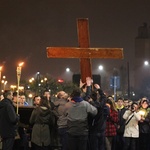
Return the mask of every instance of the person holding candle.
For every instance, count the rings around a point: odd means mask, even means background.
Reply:
[[[148,150],[150,147],[149,141],[150,135],[150,112],[149,103],[148,99],[144,99],[146,98],[142,99],[141,100],[140,105],[139,112],[141,116],[141,120],[139,122],[139,133],[140,131],[139,138],[139,146],[140,150]]]

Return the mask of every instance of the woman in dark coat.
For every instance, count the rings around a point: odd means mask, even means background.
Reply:
[[[33,145],[33,148],[36,150],[49,150],[50,148],[50,140],[51,142],[50,135],[50,126],[52,122],[52,118],[50,117],[52,117],[50,107],[49,107],[47,99],[45,97],[41,97],[40,105],[34,109],[31,115],[30,120],[30,124],[32,124],[33,125],[31,141]]]

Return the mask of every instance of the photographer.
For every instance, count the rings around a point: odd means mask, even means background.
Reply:
[[[125,140],[125,144],[123,150],[128,150],[130,146],[130,149],[135,150],[139,149],[138,148],[138,145],[137,145],[139,137],[139,130],[138,121],[142,120],[141,119],[140,111],[139,113],[138,110],[138,104],[134,102],[133,102],[130,109],[125,112],[123,116],[124,119],[126,120],[124,134]]]

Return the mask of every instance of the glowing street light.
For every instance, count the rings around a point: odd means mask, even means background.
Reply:
[[[103,70],[103,66],[101,65],[97,68],[99,68],[99,70]]]
[[[8,81],[2,80],[1,82],[3,85],[3,90],[0,91],[4,92],[5,91],[6,83],[7,85]]]
[[[34,80],[33,76],[30,80],[29,78],[29,83],[32,83]]]
[[[14,89],[18,87],[15,85],[10,85],[10,88],[13,89],[13,93],[14,91]]]
[[[70,68],[66,68],[66,72],[70,72]]]
[[[147,66],[149,65],[149,61],[144,61],[144,65]]]
[[[3,92],[5,91],[6,83],[7,85],[8,81],[6,81],[6,76],[3,76],[1,82],[2,85],[3,83],[3,89],[0,90]]]
[[[29,82],[32,83],[32,79],[29,79]]]
[[[37,74],[38,75],[41,73],[38,71]]]
[[[33,98],[33,94],[30,93],[28,96],[29,98]]]

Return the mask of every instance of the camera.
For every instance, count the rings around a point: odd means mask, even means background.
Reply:
[[[134,105],[131,105],[131,111],[134,111]]]
[[[131,105],[131,110],[133,113],[136,109],[136,105],[137,106],[139,105],[135,102],[134,101]]]

